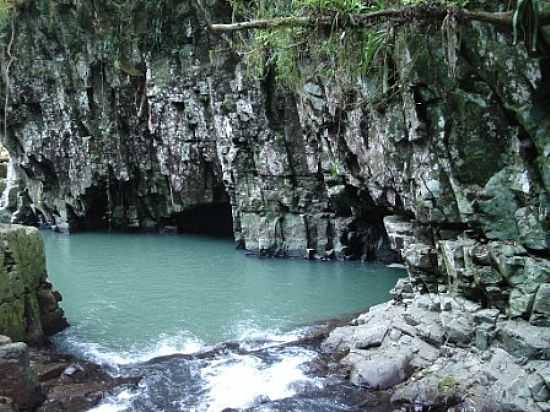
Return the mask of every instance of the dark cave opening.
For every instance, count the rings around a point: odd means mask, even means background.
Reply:
[[[178,233],[195,234],[203,234],[212,236],[229,237],[233,237],[233,221],[231,205],[227,202],[221,202],[217,203],[198,205],[178,214],[175,218],[176,224],[178,229]]]
[[[83,197],[84,202],[87,206],[87,210],[85,216],[78,216],[72,208],[68,207],[69,213],[69,223],[71,232],[106,230],[110,229],[108,217],[109,207],[107,195],[104,187],[103,186],[99,188],[89,188]]]

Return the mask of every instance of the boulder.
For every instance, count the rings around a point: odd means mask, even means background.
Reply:
[[[355,330],[355,327],[351,326],[346,326],[342,327],[335,328],[323,342],[321,345],[321,349],[325,352],[342,352],[348,350],[352,347]]]
[[[352,344],[354,348],[365,349],[380,346],[389,330],[391,324],[388,320],[387,322],[375,324],[371,324],[371,323],[355,327]]]
[[[40,404],[43,399],[41,389],[35,379],[34,373],[30,367],[27,344],[22,343],[11,343],[0,346],[0,396],[10,398],[18,409],[25,410],[31,410]]]
[[[16,225],[6,225],[0,224],[0,334],[8,336],[13,340],[31,343],[40,343],[44,342],[46,335],[50,335],[64,329],[67,325],[63,311],[58,304],[61,299],[61,295],[52,289],[52,285],[47,280],[46,264],[43,241],[39,232],[35,228]]]
[[[351,364],[351,371],[350,380],[353,384],[373,389],[386,389],[394,386],[406,380],[410,375],[410,362],[412,358],[412,353],[397,352],[390,355],[389,357],[387,353],[381,353],[371,354],[367,352],[358,352],[354,351],[349,355],[348,363]]]

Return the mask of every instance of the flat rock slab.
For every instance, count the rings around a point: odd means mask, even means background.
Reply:
[[[356,327],[354,333],[352,341],[353,346],[360,349],[367,349],[372,347],[376,347],[381,345],[391,325],[391,322],[384,322],[380,324],[369,325],[363,325]]]

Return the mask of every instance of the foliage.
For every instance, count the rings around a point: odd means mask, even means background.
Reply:
[[[290,87],[298,87],[308,79],[320,76],[342,83],[354,84],[358,78],[373,69],[382,69],[387,72],[392,48],[394,24],[379,22],[368,27],[339,24],[353,19],[362,13],[422,5],[453,9],[463,9],[480,5],[476,0],[230,0],[234,13],[234,20],[254,20],[293,16],[322,17],[331,17],[334,24],[328,29],[321,25],[302,27],[293,26],[273,29],[259,29],[252,32],[235,34],[238,38],[236,42],[247,65],[249,74],[260,79],[273,69],[280,81]],[[516,41],[522,40],[534,50],[537,46],[537,40],[539,27],[538,20],[542,0],[517,0],[517,7],[514,19],[514,32]],[[455,17],[450,13],[442,27],[449,65],[449,75],[454,76],[460,39],[459,28]]]
[[[250,34],[240,34],[241,38],[238,43],[251,76],[262,78],[270,68],[274,68],[278,80],[291,87],[295,87],[310,77],[321,76],[337,79],[341,82],[353,82],[356,77],[368,71],[376,62],[380,52],[389,39],[388,32],[381,30],[352,30],[343,32],[333,28],[329,30],[319,27],[312,29],[308,27],[291,27],[275,30],[260,30]],[[336,19],[344,19],[348,16],[382,7],[383,0],[368,4],[361,0],[285,0],[245,2],[241,0],[231,0],[236,15],[241,19],[261,19],[285,16],[321,16],[332,15]]]
[[[0,0],[0,30],[3,30],[9,23],[9,22],[11,15],[15,8],[15,5],[14,0]]]

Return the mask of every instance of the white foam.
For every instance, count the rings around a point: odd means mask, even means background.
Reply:
[[[259,352],[247,354],[226,353],[215,359],[198,362],[200,378],[203,384],[199,398],[191,401],[192,407],[198,411],[218,412],[226,408],[246,408],[254,406],[261,399],[277,400],[293,396],[309,388],[322,388],[324,379],[308,377],[304,371],[306,363],[313,361],[319,355],[314,351],[299,347],[287,347],[283,345],[304,337],[310,328],[305,328],[286,333],[280,333],[251,328],[242,327],[239,341],[241,349]],[[121,366],[143,363],[155,358],[177,354],[193,354],[209,349],[199,339],[187,333],[183,333],[173,336],[161,335],[156,342],[142,348],[136,348],[118,353],[97,343],[83,343],[78,335],[64,335],[61,341],[66,349],[77,355],[110,368],[112,374],[118,374]],[[121,412],[131,410],[135,398],[147,397],[149,389],[145,381],[136,391],[125,391],[105,399],[93,412]],[[191,406],[188,401],[183,399],[179,402],[182,411],[188,411]]]
[[[207,382],[207,393],[203,404],[207,411],[218,411],[228,408],[247,408],[253,406],[256,400],[267,397],[271,400],[283,399],[295,395],[298,386],[311,385],[322,388],[322,381],[317,378],[309,378],[302,369],[303,365],[316,357],[316,352],[296,348],[292,351],[288,351],[278,360],[270,364],[253,355],[234,355],[230,357],[215,361],[201,371],[202,378]]]
[[[126,390],[118,394],[118,395],[106,398],[100,405],[89,410],[88,412],[122,412],[128,410],[131,406],[132,400],[139,395],[137,392],[133,392]]]
[[[179,354],[192,354],[200,351],[205,346],[200,339],[187,333],[182,333],[174,336],[162,335],[153,343],[139,347],[134,347],[127,351],[115,352],[107,349],[100,344],[88,342],[82,342],[79,337],[73,336],[65,336],[61,344],[70,352],[81,356],[93,362],[116,369],[120,366],[146,362],[155,358]]]
[[[248,350],[257,350],[270,347],[276,345],[282,345],[296,341],[308,335],[311,331],[313,327],[305,327],[284,332],[275,329],[269,330],[261,329],[243,322],[242,324],[237,325],[236,330],[241,349]]]

